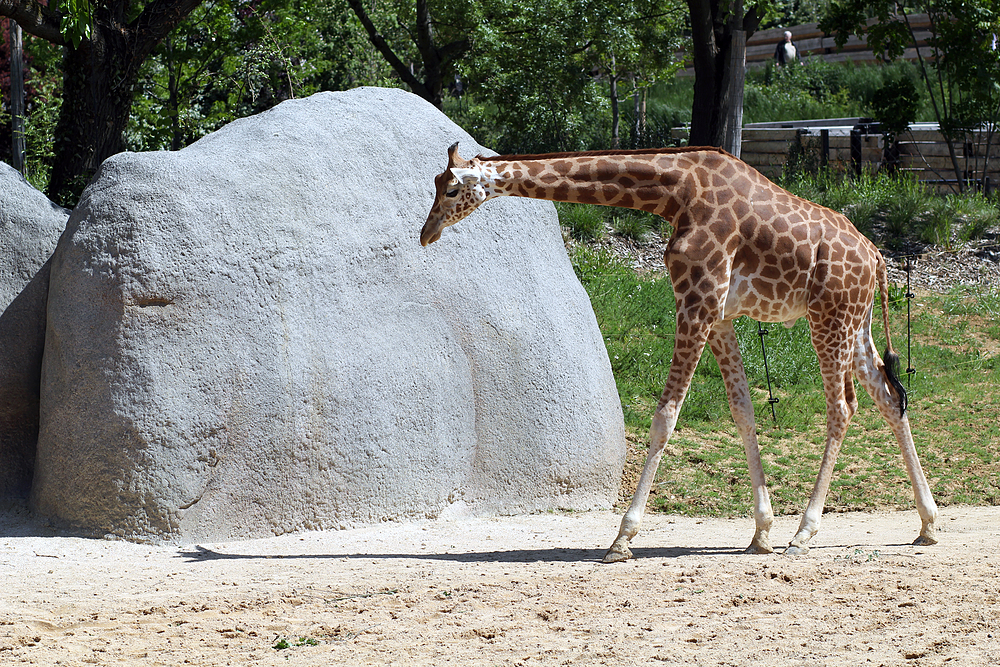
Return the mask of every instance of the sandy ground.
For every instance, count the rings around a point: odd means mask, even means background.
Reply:
[[[740,553],[752,534],[752,521],[649,516],[634,544],[635,560],[611,566],[598,562],[616,532],[619,516],[608,511],[381,526],[226,544],[155,546],[48,535],[15,510],[0,514],[0,665],[613,665],[988,665],[1000,656],[1000,580],[997,576],[1000,508],[943,508],[938,546],[910,547],[920,525],[915,513],[828,514],[808,557],[751,556]],[[789,540],[798,520],[784,516],[771,533],[777,544]]]

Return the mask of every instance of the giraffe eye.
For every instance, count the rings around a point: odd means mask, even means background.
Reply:
[[[453,198],[458,196],[459,190],[457,187],[446,191],[446,196],[450,198]]]

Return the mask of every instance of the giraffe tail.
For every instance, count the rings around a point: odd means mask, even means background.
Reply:
[[[898,398],[901,418],[905,413],[907,406],[907,393],[899,379],[901,365],[899,357],[892,347],[889,322],[888,297],[888,283],[886,263],[884,257],[877,250],[877,279],[882,310],[884,333],[887,347],[883,356],[884,372],[887,381]]]

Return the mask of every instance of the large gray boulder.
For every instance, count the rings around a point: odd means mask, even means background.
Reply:
[[[568,262],[552,204],[525,200],[496,201],[430,248],[421,248],[418,234],[433,199],[432,177],[446,165],[446,147],[458,139],[469,154],[482,149],[444,115],[417,97],[399,90],[361,89],[290,101],[256,117],[238,121],[176,153],[121,154],[107,160],[79,203],[53,257],[33,509],[89,533],[138,539],[225,540],[409,518],[607,506],[616,498],[624,456],[622,414],[605,349],[588,300]]]
[[[31,484],[39,422],[39,388],[45,324],[45,310],[49,271],[47,263],[66,224],[70,212],[54,204],[24,180],[21,174],[5,163],[0,162],[0,499],[26,499]]]

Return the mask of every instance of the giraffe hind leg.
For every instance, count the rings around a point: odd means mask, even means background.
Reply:
[[[709,340],[709,345],[719,365],[724,381],[732,415],[744,445],[752,487],[754,506],[755,533],[746,553],[764,554],[773,552],[769,536],[774,516],[765,482],[757,438],[753,406],[735,331],[732,321],[725,321],[718,324],[713,330]]]
[[[802,555],[809,552],[808,543],[819,530],[823,509],[840,449],[850,421],[858,407],[850,369],[852,349],[842,331],[825,331],[818,337],[814,328],[813,335],[822,374],[827,407],[826,443],[818,475],[798,529],[784,553],[788,555]]]
[[[913,544],[928,545],[936,543],[935,527],[938,511],[918,457],[908,421],[908,414],[900,408],[905,408],[905,392],[891,372],[891,367],[878,364],[876,352],[870,333],[866,327],[859,336],[855,355],[854,372],[859,381],[872,398],[896,437],[914,493],[915,502],[922,524],[920,532]]]

